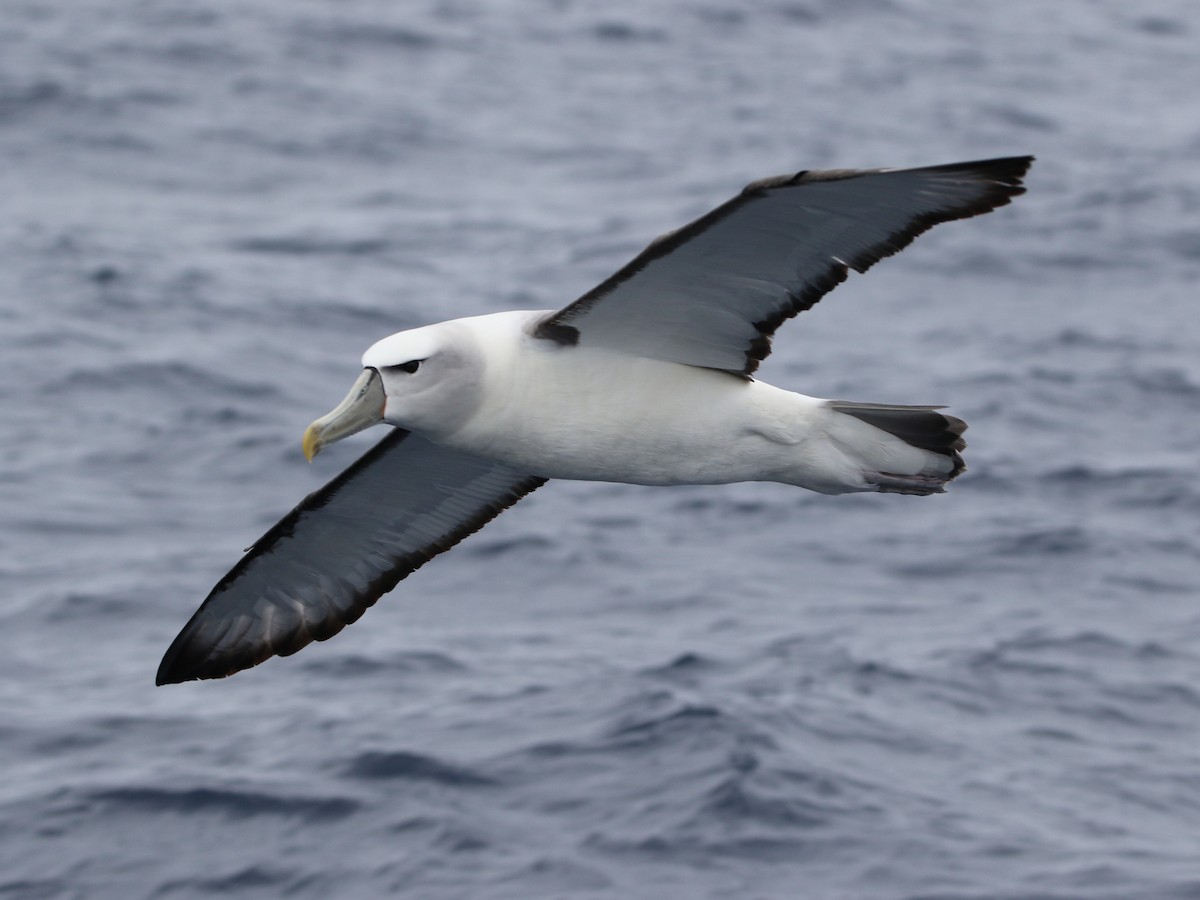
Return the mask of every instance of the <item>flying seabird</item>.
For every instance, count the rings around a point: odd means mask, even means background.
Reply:
[[[965,423],[933,406],[899,406],[817,399],[771,386],[752,377],[780,323],[809,308],[847,277],[898,251],[935,224],[989,212],[1019,195],[1032,156],[907,169],[806,171],[751,183],[737,196],[682,228],[661,236],[616,274],[561,310],[514,311],[448,321],[393,334],[367,349],[362,372],[342,404],[310,425],[302,440],[305,455],[380,422],[394,426],[378,444],[271,528],[218,583],[169,648],[156,675],[158,684],[222,677],[333,636],[428,559],[450,548],[550,478],[660,485],[772,481],[830,494],[863,491],[932,495],[962,471]]]

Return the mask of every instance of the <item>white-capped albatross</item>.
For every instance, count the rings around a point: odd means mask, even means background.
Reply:
[[[878,491],[922,495],[937,493],[963,470],[964,422],[931,406],[894,406],[817,399],[770,386],[752,377],[780,323],[811,306],[847,277],[898,251],[935,224],[989,212],[1024,192],[1021,182],[1032,156],[909,169],[811,171],[753,182],[734,198],[678,230],[660,237],[615,275],[561,310],[515,311],[454,320],[394,334],[366,350],[362,373],[343,403],[307,428],[302,447],[310,460],[323,446],[382,421],[394,426],[383,440],[270,529],[215,587],[166,652],[157,675],[157,684],[222,677],[334,635],[421,565],[472,533],[551,477],[655,485],[773,481],[827,493]]]

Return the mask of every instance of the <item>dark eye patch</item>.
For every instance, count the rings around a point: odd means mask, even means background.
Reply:
[[[422,360],[413,360],[394,367],[411,374],[417,372]]]

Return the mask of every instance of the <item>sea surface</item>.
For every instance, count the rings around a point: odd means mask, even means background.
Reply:
[[[3,0],[0,50],[0,898],[255,898],[911,900],[1200,898],[1200,18],[1189,0],[967,3],[873,0],[638,2],[416,0]],[[751,179],[807,168],[917,165],[1034,153],[1028,195],[986,217],[942,226],[783,327],[761,377],[811,395],[877,402],[946,404],[970,423],[969,471],[944,496],[823,496],[769,484],[667,489],[555,481],[411,577],[337,638],[222,681],[154,688],[160,655],[215,582],[269,525],[381,436],[361,434],[306,464],[298,446],[303,428],[344,396],[368,344],[394,331],[457,316],[566,305],[651,240],[726,199]]]

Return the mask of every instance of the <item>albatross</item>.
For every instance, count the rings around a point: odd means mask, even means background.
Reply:
[[[681,228],[663,235],[607,280],[560,310],[511,311],[449,321],[392,334],[367,349],[361,374],[342,403],[307,427],[301,446],[309,461],[325,446],[381,422],[392,426],[384,438],[328,484],[311,494],[259,539],[218,583],[167,650],[157,674],[157,684],[223,677],[336,634],[422,564],[453,546],[551,478],[661,485],[772,481],[829,494],[866,491],[935,495],[963,471],[964,422],[934,406],[902,406],[814,398],[769,385],[753,376],[780,324],[812,306],[854,271],[862,273],[936,224],[990,212],[1020,194],[1031,156],[905,169],[807,171],[753,182],[730,200]]]

